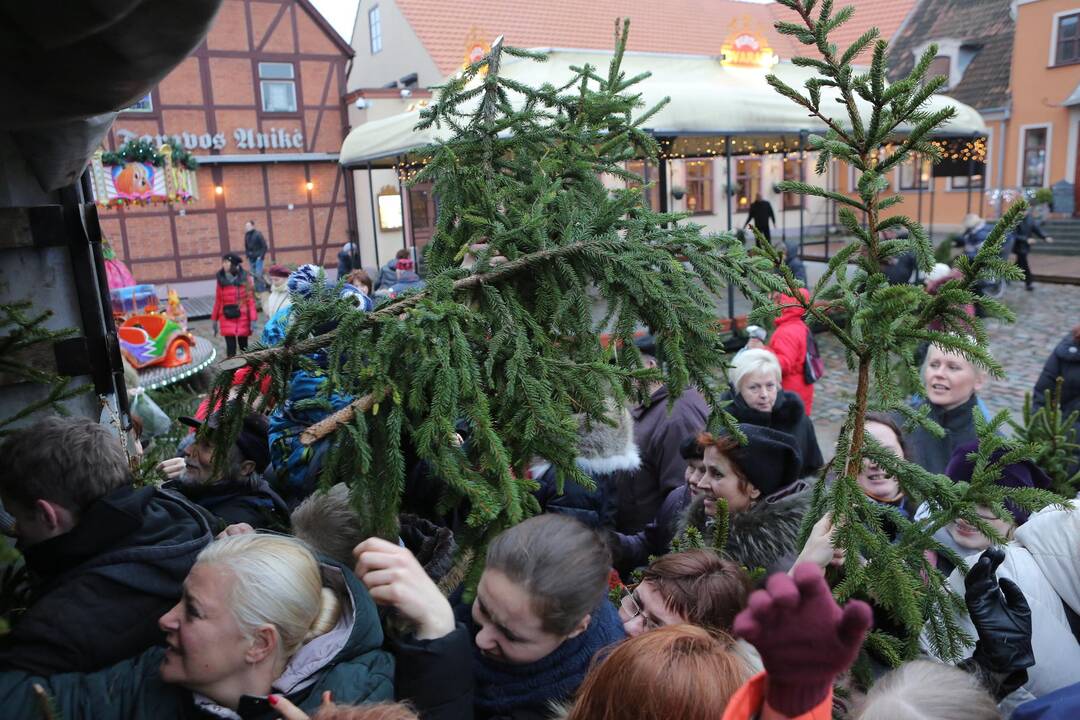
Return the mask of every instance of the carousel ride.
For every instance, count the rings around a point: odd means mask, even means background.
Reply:
[[[187,315],[176,291],[167,288],[167,300],[163,307],[155,285],[137,283],[124,263],[117,259],[111,247],[106,247],[105,256],[112,308],[122,356],[138,373],[140,386],[146,389],[157,389],[192,376],[210,365],[216,357],[216,351],[208,339],[198,337],[187,330]],[[96,151],[92,158],[89,169],[97,204],[104,209],[159,203],[187,203],[198,199],[195,171],[198,162],[176,141],[155,147],[146,139],[135,139],[126,143],[115,152]]]

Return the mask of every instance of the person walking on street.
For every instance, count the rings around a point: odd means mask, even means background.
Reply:
[[[1039,238],[1049,243],[1053,243],[1053,238],[1046,235],[1040,226],[1037,219],[1030,208],[1015,230],[1015,239],[1014,250],[1016,257],[1016,264],[1024,273],[1025,290],[1034,291],[1032,275],[1028,260],[1028,255],[1030,251],[1030,245],[1036,242],[1035,238]]]
[[[241,352],[246,352],[253,325],[257,317],[254,288],[249,274],[242,268],[242,259],[234,253],[223,255],[222,268],[218,271],[214,306],[211,315],[215,336],[219,332],[225,339],[228,358],[235,356],[238,344]]]
[[[779,361],[782,373],[782,388],[800,396],[807,417],[812,415],[814,392],[814,386],[806,381],[804,367],[806,360],[808,341],[810,330],[804,319],[805,309],[795,298],[787,295],[780,295],[778,301],[782,308],[781,315],[776,321],[776,328],[767,348],[774,353]],[[804,288],[800,288],[799,292],[804,300],[809,300],[809,292]]]
[[[765,238],[771,242],[770,221],[774,226],[776,223],[776,219],[774,211],[770,203],[758,194],[748,210],[748,219],[744,225],[744,229],[752,222]]]
[[[268,250],[268,245],[262,233],[256,228],[254,219],[249,219],[245,224],[245,253],[250,265],[255,285],[256,292],[266,292],[267,288],[263,275],[264,258]]]

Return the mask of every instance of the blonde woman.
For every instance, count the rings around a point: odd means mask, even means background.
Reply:
[[[58,716],[76,718],[109,718],[278,717],[272,706],[281,695],[306,711],[315,712],[327,690],[337,702],[352,704],[393,699],[393,661],[381,648],[383,636],[374,604],[365,588],[350,571],[336,564],[320,564],[301,541],[276,535],[243,534],[219,539],[203,549],[184,583],[183,597],[159,622],[166,644],[96,673],[72,673],[43,678],[16,672],[0,673],[0,706],[6,719],[41,718],[40,702],[32,686],[40,685],[53,701]]]
[[[729,373],[732,388],[722,398],[732,402],[725,409],[737,418],[738,422],[772,428],[792,436],[802,459],[798,476],[803,477],[815,474],[824,464],[812,420],[806,413],[802,400],[796,393],[783,389],[781,385],[781,365],[775,354],[763,347],[743,351],[734,358]]]

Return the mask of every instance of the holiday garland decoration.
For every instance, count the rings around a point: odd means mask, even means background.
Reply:
[[[726,386],[722,346],[713,309],[727,282],[758,302],[762,320],[768,313],[767,293],[781,288],[767,258],[749,256],[731,234],[709,235],[681,215],[656,213],[645,206],[640,177],[624,169],[625,160],[656,156],[657,143],[639,127],[659,106],[642,111],[633,86],[647,76],[626,78],[621,68],[628,24],[616,27],[616,49],[606,73],[591,66],[577,67],[561,86],[528,87],[500,74],[500,61],[543,62],[543,55],[494,44],[490,54],[451,79],[421,115],[421,125],[447,126],[454,137],[423,152],[429,157],[414,182],[432,182],[441,203],[435,233],[426,253],[427,288],[385,302],[370,313],[359,313],[319,282],[310,300],[297,301],[284,347],[255,350],[225,363],[213,393],[217,399],[236,392],[241,402],[227,406],[216,440],[219,460],[258,392],[255,376],[269,373],[276,397],[288,397],[292,374],[299,369],[326,379],[318,398],[303,403],[327,408],[327,419],[307,432],[306,443],[330,442],[319,479],[324,487],[342,480],[350,485],[356,510],[377,533],[394,538],[409,460],[420,459],[439,481],[441,510],[458,509],[466,520],[459,542],[480,560],[491,536],[539,511],[526,470],[535,456],[551,460],[561,480],[592,484],[576,465],[578,414],[609,424],[608,407],[640,395],[644,380],[664,380],[674,398],[693,385],[715,409]],[[632,338],[643,325],[653,330],[664,362],[661,370],[645,370]],[[232,373],[244,365],[255,369],[240,386],[230,388]],[[608,188],[602,178],[621,178],[638,187]],[[331,416],[331,395],[353,399]],[[718,409],[709,426],[735,425]],[[602,318],[592,316],[597,297],[607,306]]]
[[[934,296],[913,285],[889,285],[881,269],[889,258],[913,252],[923,273],[931,269],[934,254],[923,227],[909,218],[884,212],[902,202],[902,196],[889,194],[887,174],[914,152],[938,162],[942,149],[930,136],[956,113],[951,107],[928,113],[922,109],[928,98],[943,87],[944,78],[925,77],[938,49],[931,44],[908,77],[888,86],[885,79],[887,45],[872,28],[841,52],[828,35],[852,16],[851,6],[834,12],[833,0],[777,0],[797,14],[799,22],[778,22],[775,28],[815,51],[815,57],[796,57],[792,62],[818,71],[800,91],[769,75],[769,84],[828,126],[825,135],[809,135],[809,146],[818,153],[816,173],[821,175],[833,158],[845,162],[859,174],[856,191],[850,196],[801,182],[781,182],[780,191],[828,198],[838,203],[841,222],[855,240],[832,258],[808,301],[798,300],[811,318],[827,326],[845,349],[847,366],[857,377],[856,393],[841,430],[832,466],[836,476],[830,484],[820,479],[801,535],[804,542],[816,520],[829,511],[837,528],[833,543],[847,552],[834,590],[841,601],[854,596],[869,598],[903,630],[896,636],[879,629],[869,634],[866,649],[895,665],[918,654],[920,637],[944,660],[960,659],[970,641],[955,622],[966,607],[928,557],[928,550],[945,556],[964,569],[963,560],[934,539],[933,534],[960,517],[999,543],[1003,540],[975,510],[983,503],[999,518],[1013,520],[1004,505],[1006,498],[1031,511],[1062,499],[1042,490],[1001,488],[994,483],[1005,465],[1036,454],[1040,449],[1032,443],[1007,444],[999,433],[1008,416],[1004,413],[989,421],[975,414],[980,447],[972,482],[959,484],[900,459],[863,432],[868,410],[894,412],[941,435],[944,431],[928,419],[929,402],[913,410],[901,387],[923,388],[915,358],[918,347],[929,342],[964,357],[999,378],[1004,371],[988,352],[983,321],[966,316],[965,305],[978,304],[985,316],[1010,321],[1014,316],[1002,303],[974,292],[979,281],[1020,278],[1020,271],[1000,256],[1007,231],[1017,223],[1027,207],[1020,201],[1005,213],[974,258],[960,257],[955,264],[963,278],[947,282]],[[908,497],[928,503],[929,517],[911,521],[892,507],[869,501],[856,481],[866,459],[895,476]],[[831,118],[819,109],[823,92],[839,95],[848,116]],[[794,298],[798,283],[773,249],[759,237],[760,248],[771,256]],[[857,71],[852,63],[868,49],[872,54],[868,71]],[[882,231],[904,227],[909,237],[884,239]],[[841,328],[830,315],[838,309],[849,319]],[[897,383],[892,366],[896,361],[907,382]],[[887,523],[897,529],[895,542],[884,530]],[[992,452],[1007,450],[997,462],[988,462]]]

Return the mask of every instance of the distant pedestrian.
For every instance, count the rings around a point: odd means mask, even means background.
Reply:
[[[290,306],[292,301],[288,290],[287,283],[291,270],[286,266],[279,264],[274,264],[269,268],[268,273],[270,280],[270,290],[263,303],[263,308],[268,320],[273,317],[280,311]]]
[[[216,277],[215,302],[211,315],[215,336],[219,332],[225,339],[228,358],[235,356],[238,344],[241,352],[246,352],[249,338],[252,333],[252,327],[257,317],[257,311],[255,301],[255,292],[250,275],[242,266],[242,259],[234,253],[228,253],[222,257],[222,266]]]
[[[806,381],[805,370],[809,332],[809,328],[804,320],[805,309],[793,296],[780,295],[777,302],[784,307],[776,323],[776,328],[769,342],[769,348],[778,358],[782,372],[782,388],[801,397],[808,418],[812,414],[814,386]],[[801,287],[799,291],[804,301],[809,300],[809,292]]]
[[[245,224],[245,253],[250,265],[255,285],[256,292],[265,292],[267,288],[263,275],[264,258],[268,250],[268,245],[262,233],[256,228],[254,219],[249,219]]]
[[[337,254],[338,265],[337,266],[338,272],[337,276],[338,280],[342,280],[348,276],[350,272],[359,267],[359,260],[355,244],[351,242],[347,242]]]
[[[1035,238],[1039,238],[1049,243],[1053,243],[1053,238],[1046,235],[1040,226],[1033,212],[1029,209],[1015,230],[1015,243],[1013,249],[1016,256],[1016,264],[1024,272],[1025,290],[1034,291],[1032,274],[1028,260],[1028,255],[1030,251],[1030,246],[1036,242]]]
[[[766,240],[771,241],[770,220],[775,226],[776,220],[774,211],[770,203],[758,194],[748,210],[748,218],[743,227],[747,227],[752,221],[757,230],[759,230]]]
[[[399,249],[394,257],[381,267],[375,283],[374,290],[388,289],[398,282],[397,267],[397,262],[402,259],[411,258],[411,253],[407,248]]]

